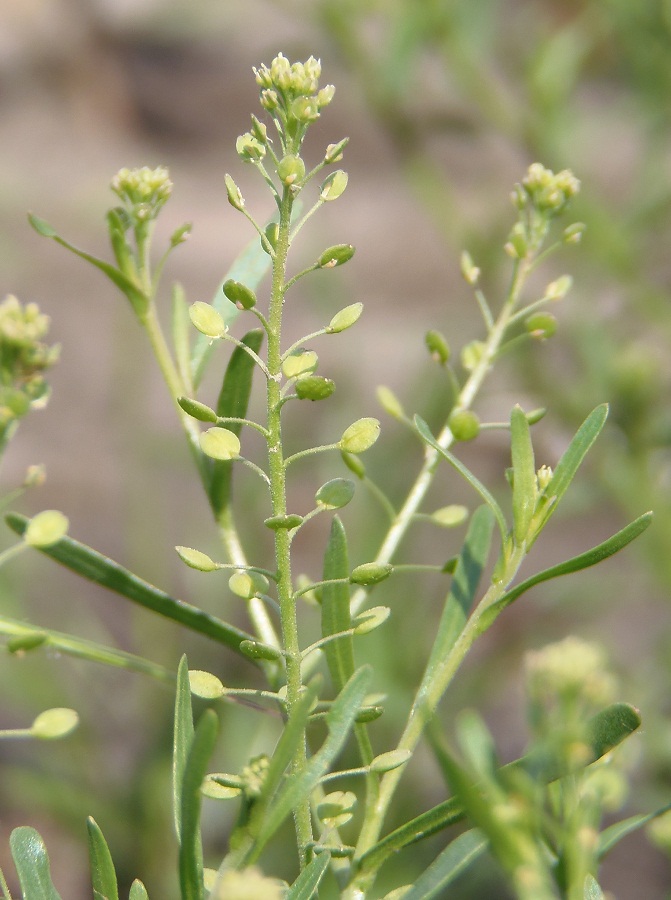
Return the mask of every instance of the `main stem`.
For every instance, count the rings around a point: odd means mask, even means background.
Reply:
[[[267,387],[268,466],[273,517],[282,517],[287,515],[286,488],[286,469],[283,451],[281,420],[281,366],[282,362],[281,339],[283,309],[286,286],[285,280],[293,198],[289,187],[285,187],[280,205],[279,227],[273,262],[271,293],[268,320],[268,349],[267,364],[270,375]],[[290,558],[290,538],[288,529],[280,528],[275,531],[275,549],[278,599],[280,610],[282,637],[286,661],[287,685],[287,710],[289,715],[300,696],[302,687],[300,646]],[[307,848],[312,836],[309,802],[305,800],[293,811],[301,869],[307,864]],[[300,773],[307,763],[307,748],[305,734],[295,753],[291,772]]]

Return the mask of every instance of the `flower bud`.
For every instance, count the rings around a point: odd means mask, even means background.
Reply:
[[[23,487],[27,488],[40,486],[44,484],[46,480],[46,469],[44,465],[40,464],[31,464],[27,469],[22,484]]]
[[[228,173],[225,176],[225,184],[229,203],[236,209],[240,211],[244,208],[245,202],[239,189],[232,177]]]
[[[327,482],[319,488],[315,496],[315,500],[318,505],[325,509],[338,509],[347,505],[353,497],[355,492],[355,485],[351,480],[340,478],[336,478]]]
[[[380,421],[371,417],[365,417],[358,420],[348,427],[343,434],[339,443],[340,449],[348,453],[358,454],[362,453],[371,447],[375,443],[379,436],[380,430]]]
[[[292,378],[313,373],[316,369],[318,365],[318,357],[316,352],[309,350],[300,349],[287,356],[282,364],[282,372],[286,378]]]
[[[317,92],[316,99],[317,104],[320,109],[330,104],[335,94],[335,86],[329,84]]]
[[[536,476],[537,485],[540,492],[543,492],[551,481],[553,475],[553,471],[551,467],[543,464],[537,471]]]
[[[302,159],[298,156],[290,154],[281,159],[278,164],[277,169],[278,176],[283,184],[288,185],[299,184],[305,176],[305,165]]]
[[[290,116],[302,124],[306,124],[319,118],[319,105],[315,97],[298,97],[291,103],[290,112]]]
[[[208,337],[213,338],[220,338],[229,330],[222,315],[209,303],[202,301],[195,301],[189,308],[189,316],[196,329]]]
[[[354,246],[350,244],[341,244],[329,248],[322,253],[317,262],[318,267],[323,268],[331,268],[342,265],[350,260],[353,256],[355,252]]]
[[[202,433],[199,440],[201,449],[205,455],[217,460],[227,461],[238,457],[240,453],[240,443],[239,439],[235,433],[224,428],[214,427]]]
[[[46,510],[39,513],[30,519],[23,535],[24,542],[32,547],[42,548],[51,546],[66,536],[69,525],[67,517],[61,512],[57,510]]]
[[[472,440],[479,434],[480,428],[480,423],[478,418],[471,410],[456,409],[449,415],[447,424],[455,440],[463,442]]]
[[[218,569],[219,565],[211,559],[208,555],[201,551],[195,549],[182,546],[176,546],[175,548],[181,560],[190,567],[199,571],[206,572],[214,571]]]
[[[461,255],[460,264],[461,272],[462,276],[467,283],[472,286],[475,286],[480,276],[480,269],[474,265],[473,261],[470,255],[467,251],[463,251]]]
[[[184,397],[179,397],[177,401],[179,405],[187,414],[200,421],[213,423],[217,421],[218,417],[215,411],[208,406],[200,402],[190,398]]]
[[[320,198],[325,201],[332,201],[339,198],[344,192],[347,186],[348,180],[348,174],[343,170],[337,170],[329,175],[324,181],[321,186]]]
[[[267,126],[263,123],[254,115],[251,116],[252,125],[251,132],[254,138],[260,143],[264,145],[268,142],[267,131]]]
[[[357,322],[363,310],[363,305],[360,301],[342,309],[333,317],[326,330],[329,334],[339,333],[349,328]]]
[[[279,106],[279,98],[276,91],[267,89],[262,91],[260,97],[261,105],[267,110],[272,112],[274,110]]]
[[[543,340],[551,337],[555,334],[557,327],[557,321],[555,317],[548,313],[539,312],[531,315],[525,319],[524,325],[527,332],[530,336],[538,340]]]
[[[325,152],[324,161],[327,164],[332,164],[340,161],[343,157],[343,152],[349,141],[349,138],[345,138],[337,143],[328,145]]]
[[[248,310],[252,308],[256,305],[257,299],[254,291],[249,288],[245,285],[232,279],[228,279],[223,286],[223,292],[226,297],[239,308]]]
[[[442,365],[446,364],[450,356],[450,348],[445,338],[442,333],[436,330],[430,330],[425,337],[425,343],[430,353],[435,360]]]
[[[368,586],[380,583],[390,576],[394,567],[390,564],[364,563],[354,568],[350,575],[350,582],[359,585]]]
[[[565,243],[579,243],[581,240],[587,225],[583,223],[579,222],[578,223],[574,223],[566,228],[563,233],[563,239]]]
[[[300,377],[296,382],[295,387],[296,393],[299,399],[306,399],[316,401],[325,399],[332,395],[335,390],[335,383],[330,379],[321,376],[311,375],[306,375]]]

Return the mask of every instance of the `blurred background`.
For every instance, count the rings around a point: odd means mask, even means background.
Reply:
[[[176,188],[159,222],[156,247],[182,222],[194,222],[192,238],[172,256],[166,275],[166,313],[171,279],[183,283],[189,301],[211,299],[233,259],[252,236],[225,200],[224,172],[232,172],[259,221],[271,213],[272,198],[235,156],[234,143],[258,108],[252,68],[282,52],[291,60],[317,56],[337,95],[305,144],[308,161],[319,162],[326,144],[351,137],[343,164],[351,177],[346,195],[314,218],[296,254],[308,262],[327,245],[351,241],[358,253],[344,269],[307,278],[296,295],[295,337],[319,327],[343,304],[364,301],[362,323],[338,341],[319,344],[320,372],[335,379],[339,390],[330,404],[297,412],[292,420],[315,443],[362,415],[380,415],[386,437],[365,459],[392,498],[400,499],[421,462],[420,448],[376,405],[375,388],[384,383],[437,428],[446,395],[445,376],[429,358],[422,339],[429,328],[441,328],[454,350],[482,333],[477,308],[458,272],[461,249],[471,252],[494,307],[505,290],[509,262],[501,248],[514,217],[507,195],[531,162],[573,170],[584,186],[571,215],[588,225],[583,243],[548,262],[547,280],[570,271],[575,286],[559,309],[560,331],[552,341],[509,356],[475,407],[484,421],[506,419],[513,404],[550,409],[534,433],[538,462],[554,463],[582,419],[598,402],[611,402],[610,423],[529,563],[529,573],[594,545],[650,507],[657,513],[653,528],[620,558],[584,575],[537,589],[506,614],[473,652],[441,714],[446,719],[463,706],[478,706],[493,731],[504,763],[524,750],[523,652],[572,633],[602,642],[623,685],[622,697],[642,709],[645,732],[631,741],[631,813],[661,806],[671,795],[671,552],[669,352],[671,329],[671,3],[661,0],[250,0],[5,0],[0,7],[0,264],[2,291],[39,304],[52,318],[51,338],[63,347],[48,408],[27,418],[6,457],[3,486],[14,487],[30,463],[45,463],[48,482],[21,502],[26,514],[54,506],[70,516],[72,534],[179,597],[245,623],[224,582],[185,569],[173,552],[175,543],[198,547],[220,559],[208,510],[160,376],[127,303],[100,274],[28,228],[25,215],[31,209],[80,248],[108,257],[104,213],[115,202],[108,183],[120,167],[168,165]],[[175,897],[169,802],[171,691],[144,678],[34,653],[21,660],[0,656],[2,727],[19,727],[46,706],[76,706],[83,720],[77,736],[56,745],[2,747],[0,786],[0,867],[11,873],[6,841],[13,825],[32,824],[45,835],[59,891],[73,900],[90,896],[84,845],[85,815],[94,815],[110,841],[124,883],[141,876],[153,897]],[[0,589],[7,614],[117,645],[173,667],[185,649],[192,665],[240,685],[251,675],[205,643],[131,608],[31,553],[4,570]],[[378,597],[393,606],[395,639],[403,633],[403,659],[375,636],[371,651],[390,696],[377,735],[379,753],[396,738],[444,596],[444,583],[406,578]],[[671,873],[663,851],[637,835],[620,844],[602,882],[617,898],[671,896]],[[272,729],[248,711],[226,710],[218,768],[235,771],[271,740]],[[465,449],[466,461],[504,496],[507,440],[494,432]],[[445,560],[458,549],[461,535],[418,526],[402,551],[403,561]],[[356,564],[373,552],[380,535],[373,510],[361,502],[345,515]],[[409,815],[443,799],[428,758],[411,773],[404,802]],[[303,470],[294,490],[295,508],[307,508],[317,486],[340,471],[338,461],[322,460]],[[497,876],[484,869],[451,897],[503,898]],[[231,812],[205,807],[211,859],[224,847]],[[435,854],[441,840],[419,847],[388,876],[410,880]],[[317,576],[325,534],[315,527],[312,540],[299,547],[299,568]],[[475,502],[446,470],[431,503]],[[265,516],[250,479],[242,479],[239,499],[252,510],[251,525]],[[223,355],[203,393],[212,403],[225,362]],[[280,847],[273,874],[285,875]]]

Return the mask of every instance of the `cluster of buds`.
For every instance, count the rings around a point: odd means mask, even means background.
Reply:
[[[261,89],[261,105],[272,114],[278,113],[288,121],[293,119],[297,123],[306,124],[318,118],[321,109],[330,103],[334,95],[335,89],[331,84],[319,90],[319,78],[321,74],[321,63],[312,56],[304,63],[297,62],[292,64],[280,53],[272,62],[270,67],[263,65],[258,69],[254,69],[257,83]]]
[[[580,183],[570,170],[565,169],[556,174],[539,163],[533,163],[529,168],[526,175],[516,193],[516,203],[520,203],[520,196],[523,203],[529,202],[540,212],[553,216],[557,215],[563,211],[571,198],[577,194],[580,188]]]
[[[42,373],[57,361],[59,354],[59,346],[49,346],[42,341],[48,332],[49,317],[41,313],[37,305],[31,302],[23,307],[16,297],[10,295],[0,305],[0,434],[4,440],[10,426],[27,413],[31,407],[35,408],[46,403],[48,388]]]
[[[119,197],[125,205],[133,224],[147,223],[156,218],[160,210],[170,197],[173,185],[169,177],[168,169],[162,166],[152,169],[148,167],[133,169],[123,168],[114,177],[111,183],[111,188]]]

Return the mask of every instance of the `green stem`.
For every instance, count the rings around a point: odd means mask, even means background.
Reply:
[[[286,489],[286,466],[283,453],[281,413],[281,367],[282,363],[281,340],[286,268],[290,237],[290,230],[293,196],[288,186],[284,190],[280,206],[279,228],[273,263],[269,317],[267,364],[269,374],[267,389],[268,472],[273,516],[285,516],[287,512]],[[280,609],[283,649],[286,656],[287,691],[287,707],[289,715],[300,698],[302,689],[301,658],[294,588],[291,570],[290,547],[291,538],[286,528],[275,531],[275,555],[277,574],[277,590]],[[313,838],[309,802],[305,800],[294,811],[294,816],[300,865],[303,869],[308,861],[308,846]],[[304,769],[307,761],[307,741],[304,733],[292,760],[292,772],[299,773]]]

